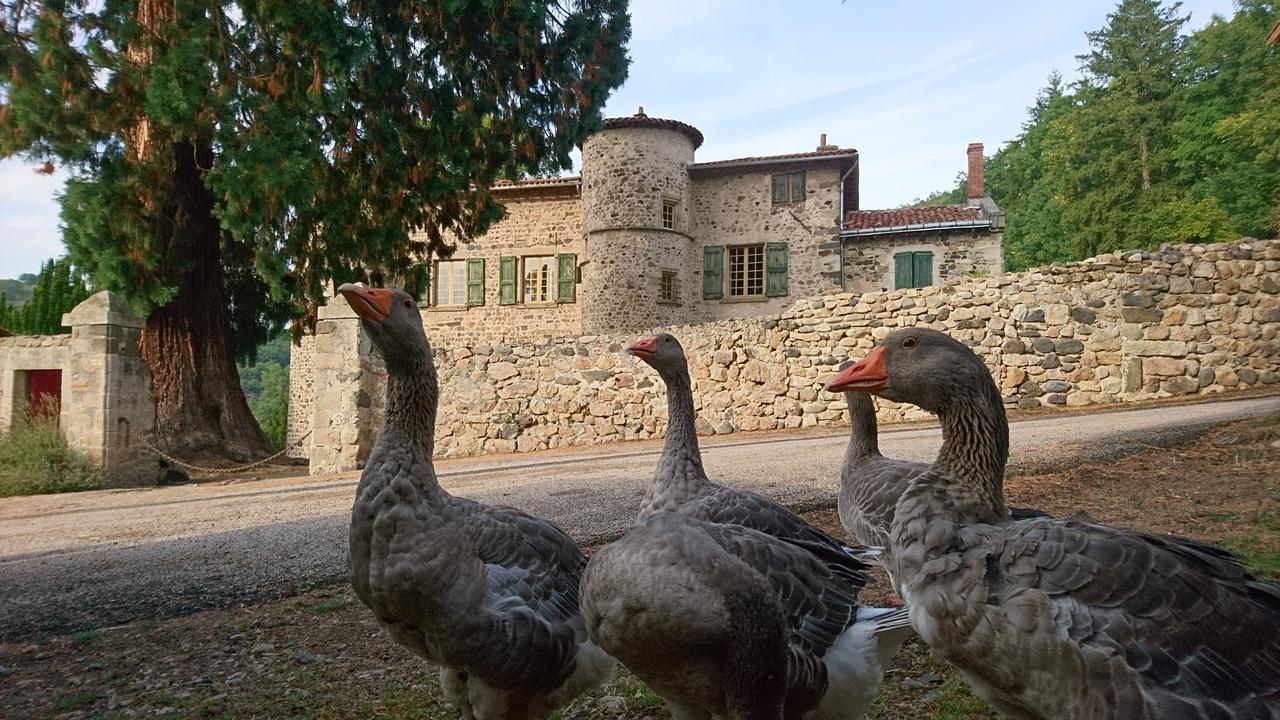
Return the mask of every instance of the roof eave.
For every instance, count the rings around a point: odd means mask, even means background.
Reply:
[[[525,183],[521,184],[499,185],[491,186],[491,190],[495,192],[501,192],[517,190],[527,190],[553,188],[562,188],[577,187],[581,185],[580,178],[561,182]]]
[[[980,220],[933,223],[925,223],[890,226],[870,228],[842,229],[840,233],[841,237],[849,237],[900,233],[923,232],[934,230],[945,230],[990,228],[992,224],[990,220],[985,218]]]
[[[856,150],[850,152],[787,158],[767,158],[721,161],[712,161],[704,163],[695,163],[688,166],[689,171],[706,171],[768,165],[780,165],[801,163],[824,162],[839,160],[857,160],[858,154]]]

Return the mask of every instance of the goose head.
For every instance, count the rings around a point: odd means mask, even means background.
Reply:
[[[417,303],[413,297],[401,289],[383,288],[370,288],[348,282],[337,289],[345,297],[352,309],[361,320],[361,324],[389,366],[418,363],[427,358],[430,350]]]
[[[633,341],[625,350],[655,369],[664,377],[686,374],[688,370],[687,361],[682,345],[675,337],[667,333],[660,333]]]
[[[844,369],[826,383],[825,389],[831,392],[859,392],[873,394],[895,402],[910,403],[937,414],[953,399],[985,390],[992,382],[990,374],[984,363],[969,347],[941,332],[925,328],[907,328],[890,334],[863,359]]]

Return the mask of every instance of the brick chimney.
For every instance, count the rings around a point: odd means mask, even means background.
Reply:
[[[984,147],[982,143],[970,143],[967,148],[968,160],[968,198],[972,200],[982,198],[985,194],[984,160],[983,153]]]

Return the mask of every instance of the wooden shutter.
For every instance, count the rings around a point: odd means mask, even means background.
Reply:
[[[788,175],[774,175],[772,178],[772,200],[773,204],[786,204],[789,202],[788,193]]]
[[[484,284],[485,262],[484,258],[469,258],[467,262],[467,284],[466,305],[471,306],[479,306],[484,304]]]
[[[570,303],[575,301],[576,295],[577,266],[575,253],[562,253],[557,255],[557,291],[556,300],[560,303]]]
[[[766,295],[770,297],[786,296],[788,292],[788,244],[779,242],[766,243]]]
[[[896,253],[894,257],[895,263],[895,289],[902,289],[912,287],[913,253]]]
[[[805,172],[792,174],[791,193],[791,203],[797,203],[804,202],[806,198],[805,185]]]
[[[516,304],[517,258],[514,256],[502,256],[500,260],[499,295],[499,304],[504,305]]]
[[[724,246],[704,246],[704,267],[703,276],[704,284],[703,295],[704,299],[718,299],[723,297],[723,288]]]
[[[929,252],[916,252],[912,254],[913,273],[912,271],[914,284],[911,287],[925,287],[931,285],[933,277],[932,270],[932,263],[933,253]]]

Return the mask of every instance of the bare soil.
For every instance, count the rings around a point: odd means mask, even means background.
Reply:
[[[203,612],[175,619],[0,644],[0,718],[392,718],[425,719],[458,717],[442,700],[434,670],[390,641],[345,586],[335,586],[274,603]],[[1222,426],[1181,447],[1151,447],[1119,460],[1009,477],[1006,487],[1009,503],[1064,516],[1083,511],[1103,523],[1195,537],[1232,548],[1258,575],[1280,578],[1280,416]],[[871,718],[988,718],[993,716],[948,667],[916,640],[906,646],[887,676]],[[562,718],[669,718],[662,701],[623,671],[607,687],[576,702],[562,713]],[[834,533],[841,532],[834,509],[809,512],[808,519]],[[888,603],[887,583],[882,582],[865,593],[868,604]]]

